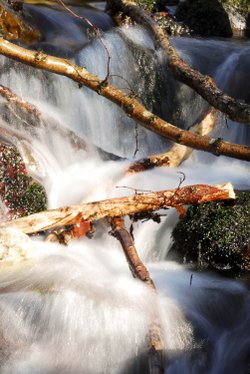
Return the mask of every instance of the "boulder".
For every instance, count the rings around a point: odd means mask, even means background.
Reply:
[[[10,144],[0,143],[0,219],[12,219],[38,212],[47,209],[47,202],[45,190],[42,186],[28,175],[25,165],[18,150]]]
[[[232,31],[228,15],[225,10],[221,3],[217,0],[188,0],[184,2],[181,2],[178,7],[175,15],[178,21],[182,22],[186,25],[192,30],[193,34],[208,37],[213,36],[228,37],[232,37]]]
[[[214,202],[193,206],[188,209],[185,217],[178,222],[172,233],[173,241],[173,245],[169,253],[170,258],[178,259],[181,263],[191,264],[201,270],[210,269],[217,270],[221,272],[235,274],[249,272],[250,268],[250,192],[242,192],[237,195],[236,203],[232,206],[225,202]]]

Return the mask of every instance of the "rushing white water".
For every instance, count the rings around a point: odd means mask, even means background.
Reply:
[[[0,274],[0,342],[0,372],[4,374],[101,373],[147,373],[146,360],[146,337],[154,308],[158,307],[166,348],[166,369],[168,373],[233,373],[249,373],[250,339],[249,292],[242,283],[224,279],[213,274],[192,273],[181,265],[165,260],[171,241],[171,231],[178,219],[175,211],[169,211],[159,225],[151,221],[135,224],[135,243],[142,259],[148,266],[159,293],[157,305],[150,291],[137,280],[132,278],[118,242],[108,234],[110,228],[104,223],[98,225],[93,239],[84,238],[65,247],[33,240],[31,252],[35,254],[31,259],[13,267],[5,265]],[[33,130],[36,136],[30,137],[31,147],[39,161],[41,170],[39,175],[47,190],[50,208],[110,197],[133,194],[132,188],[147,190],[175,188],[179,182],[178,170],[186,174],[185,184],[231,182],[238,188],[249,188],[249,167],[246,163],[196,152],[178,169],[159,169],[129,176],[123,176],[129,161],[102,161],[92,149],[75,151],[68,139],[49,129],[52,118],[72,130],[87,141],[119,156],[132,158],[136,147],[134,123],[112,104],[65,78],[51,75],[2,59],[1,83],[10,87],[25,99],[37,105],[47,118],[47,129]],[[151,38],[141,29],[110,33],[104,37],[110,51],[112,82],[120,87],[135,90],[143,97],[147,89],[149,105],[158,79],[155,71],[157,59],[160,69],[164,69],[164,60],[160,54],[155,52]],[[215,74],[219,84],[229,88],[240,56],[250,56],[249,44],[242,46],[232,43],[183,39],[174,41],[186,59],[199,66],[212,50],[214,57],[209,72]],[[81,50],[75,59],[94,73],[105,78],[106,66],[103,48],[95,41]],[[195,109],[202,110],[204,103],[196,97],[190,109],[189,97],[190,91],[183,86],[176,86],[173,93],[175,105],[183,106],[181,112],[191,116],[184,119],[187,126],[192,121]],[[137,157],[156,151],[161,151],[168,146],[167,142],[146,130],[138,128],[139,151]],[[230,140],[247,142],[246,134],[240,124],[225,123],[222,118],[221,125],[215,132],[217,136],[227,136]],[[164,75],[162,91],[167,93],[158,107],[170,108],[172,97]],[[14,234],[9,232],[10,246],[14,246]],[[198,51],[202,43],[205,47],[200,60]],[[134,43],[141,44],[141,51],[136,53]],[[141,75],[145,65],[148,70],[146,76]],[[11,126],[19,127],[16,118]],[[17,244],[22,247],[22,236]],[[33,132],[27,127],[27,135]]]

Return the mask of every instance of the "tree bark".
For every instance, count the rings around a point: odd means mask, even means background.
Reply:
[[[115,217],[111,220],[112,234],[120,241],[130,269],[134,277],[139,279],[152,289],[156,297],[156,289],[153,281],[150,276],[149,272],[141,260],[139,256],[135,247],[134,242],[130,234],[127,230],[124,223],[124,219],[120,217]],[[149,352],[150,374],[164,374],[163,359],[163,350],[164,346],[162,332],[159,320],[158,312],[156,306],[153,320],[149,328],[148,338]],[[157,303],[157,300],[154,301]]]
[[[159,25],[151,18],[149,13],[145,11],[142,7],[131,1],[127,0],[107,0],[108,9],[115,13],[121,11],[132,18],[136,22],[144,26],[154,38],[156,47],[161,49],[166,53],[168,65],[178,80],[192,88],[212,106],[228,116],[232,120],[250,125],[250,105],[236,100],[233,98],[223,93],[216,85],[211,77],[202,74],[197,70],[193,69],[179,57],[178,53],[172,45],[167,35]]]
[[[123,109],[125,113],[140,123],[144,127],[156,133],[177,143],[218,155],[223,155],[231,157],[250,161],[250,147],[236,144],[232,144],[224,141],[220,138],[216,139],[210,138],[206,136],[201,136],[178,128],[163,120],[149,111],[134,98],[126,94],[105,81],[90,73],[84,68],[76,65],[68,60],[43,54],[41,51],[32,51],[13,44],[0,37],[0,53],[6,56],[37,68],[45,70],[69,77],[80,84],[85,86],[105,97],[116,104]]]
[[[105,200],[69,206],[57,209],[50,210],[30,215],[26,217],[11,221],[1,222],[0,228],[10,227],[14,227],[26,233],[34,233],[62,226],[72,225],[80,223],[84,220],[90,222],[104,218],[109,218],[135,214],[141,212],[150,212],[161,209],[167,209],[170,207],[174,207],[180,210],[184,204],[199,204],[204,202],[231,199],[236,198],[231,183],[226,183],[228,184],[213,186],[198,184],[175,189],[148,193],[138,193],[132,196]]]
[[[154,154],[142,159],[136,161],[130,165],[126,173],[129,174],[143,171],[157,167],[175,167],[179,166],[182,162],[188,158],[192,152],[192,148],[179,144],[175,144],[169,151],[159,154]],[[208,134],[214,129],[216,122],[218,118],[218,112],[212,107],[203,117],[201,121],[197,123],[190,127],[189,131],[203,136]]]

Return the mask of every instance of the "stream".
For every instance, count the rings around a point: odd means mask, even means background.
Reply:
[[[157,306],[151,293],[144,284],[132,277],[118,241],[109,234],[110,228],[106,222],[98,222],[93,239],[84,238],[71,242],[68,247],[44,242],[34,238],[28,242],[23,234],[10,230],[8,234],[9,246],[25,251],[29,248],[30,260],[16,265],[4,267],[0,274],[0,374],[148,374],[146,337],[151,318],[157,307],[163,331],[165,347],[165,372],[169,374],[250,374],[250,294],[247,282],[225,278],[212,272],[196,272],[166,258],[171,245],[171,232],[179,218],[174,209],[168,209],[160,224],[150,221],[134,223],[135,244],[142,260],[148,268],[158,291]],[[22,128],[29,140],[29,146],[38,164],[37,168],[28,167],[31,174],[45,185],[48,197],[49,208],[134,194],[134,189],[156,191],[178,187],[181,172],[185,174],[184,186],[199,183],[219,184],[230,181],[236,189],[249,189],[249,163],[196,151],[178,168],[160,168],[125,176],[125,171],[132,160],[166,150],[171,146],[170,142],[139,126],[120,109],[106,99],[66,78],[37,70],[1,56],[1,84],[9,87],[24,99],[36,105],[43,114],[46,128],[36,129],[28,124]],[[115,28],[107,14],[93,6],[76,7],[75,12],[90,18],[92,22],[103,30],[103,38],[111,57],[111,83],[129,93],[136,93],[145,105],[163,118],[182,128],[188,128],[207,108],[207,104],[187,86],[176,82],[167,67],[165,56],[155,49],[150,35],[141,27]],[[202,73],[212,75],[219,87],[229,94],[250,104],[250,39],[215,39],[173,38],[172,42],[182,57]],[[43,5],[25,4],[26,9],[43,30],[45,37],[36,47],[47,53],[70,58],[101,78],[105,78],[107,66],[105,51],[100,42],[81,21],[60,10]],[[250,144],[250,127],[233,122],[221,115],[217,126],[212,135],[237,143]],[[49,127],[54,122],[72,131],[89,145],[85,150],[74,147],[69,139]],[[20,119],[14,116],[9,124],[2,108],[1,123],[7,128],[20,128]],[[103,160],[97,149],[102,150],[117,157]]]

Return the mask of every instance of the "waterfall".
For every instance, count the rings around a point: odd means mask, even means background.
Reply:
[[[50,374],[54,373],[77,374],[104,374],[146,373],[146,337],[155,305],[150,291],[139,281],[132,278],[118,242],[108,233],[110,229],[107,223],[98,223],[93,239],[84,238],[65,247],[32,239],[28,243],[20,232],[7,232],[8,247],[15,249],[17,245],[25,251],[28,245],[31,255],[24,263],[4,266],[0,274],[0,342],[0,371],[4,374]],[[16,116],[10,117],[5,107],[1,105],[2,121],[5,127],[24,130],[40,168],[39,177],[46,188],[50,208],[113,197],[134,194],[132,188],[140,190],[159,190],[178,187],[180,171],[186,175],[185,184],[232,182],[236,188],[249,189],[249,165],[245,162],[210,155],[197,151],[177,169],[160,168],[125,177],[124,171],[134,156],[137,138],[139,149],[135,157],[142,157],[154,152],[162,152],[170,146],[168,141],[138,126],[112,103],[68,79],[40,71],[1,57],[1,82],[28,101],[36,105],[43,114],[45,127],[24,126]],[[171,244],[171,231],[179,218],[174,210],[168,210],[160,224],[150,221],[134,224],[135,244],[142,259],[148,267],[158,292],[158,307],[167,350],[166,369],[168,373],[197,373],[222,374],[247,373],[249,369],[250,343],[249,291],[243,282],[226,279],[212,273],[194,273],[181,265],[165,259]],[[111,56],[111,83],[130,92],[136,91],[143,102],[165,118],[175,120],[183,127],[188,127],[207,105],[186,86],[174,82],[163,55],[155,50],[151,37],[140,27],[120,30],[108,30],[103,36]],[[241,85],[249,76],[248,62],[250,57],[250,44],[225,41],[177,38],[172,41],[184,59],[207,74],[212,74],[223,89],[241,93],[240,99],[248,101],[248,89]],[[77,48],[70,48],[69,54],[75,62],[104,78],[106,73],[105,51],[98,40],[79,42],[79,24],[77,34]],[[222,116],[214,135],[238,142],[249,143],[248,130],[242,125],[227,121]],[[54,122],[82,137],[89,146],[86,150],[74,148],[68,139],[51,129]],[[123,159],[103,161],[96,151],[96,146]],[[29,6],[29,10],[53,19],[58,16],[42,7]],[[45,51],[55,50],[56,40],[51,33],[42,45]],[[239,63],[243,67],[237,80]]]

